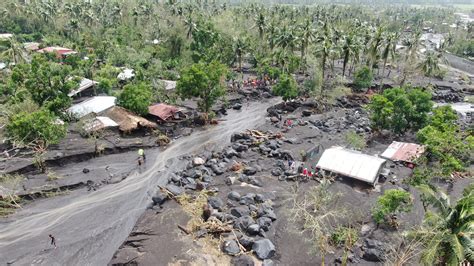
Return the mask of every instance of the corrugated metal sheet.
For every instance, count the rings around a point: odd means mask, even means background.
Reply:
[[[116,97],[110,96],[97,96],[90,99],[75,105],[71,106],[67,111],[71,113],[79,118],[80,118],[87,115],[91,113],[98,113],[103,111],[113,106],[115,106]]]
[[[156,105],[149,106],[149,114],[156,116],[165,121],[174,115],[178,110],[179,109],[175,107],[170,105],[164,104],[154,104]]]
[[[343,147],[332,147],[325,150],[317,164],[318,168],[349,177],[373,184],[377,181],[380,168],[382,167],[386,160],[381,158],[369,155],[363,154],[359,152],[342,148]]]
[[[164,83],[165,87],[165,90],[174,90],[176,87],[177,83],[176,81],[164,80],[159,80]]]
[[[69,93],[68,94],[69,97],[71,97],[89,88],[90,88],[95,85],[99,83],[98,82],[85,78],[83,78],[80,83],[78,88],[74,90],[73,90]]]
[[[91,132],[99,130],[106,128],[114,127],[118,127],[119,126],[116,122],[111,119],[107,117],[102,116],[98,116],[85,125],[84,128],[87,132]]]
[[[397,142],[395,141],[382,153],[381,157],[395,161],[399,161],[408,162],[412,163],[424,153],[425,149],[423,146],[417,144],[411,143]]]

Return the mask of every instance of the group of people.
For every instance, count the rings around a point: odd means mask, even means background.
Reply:
[[[297,172],[301,177],[308,178],[316,177],[320,176],[320,169],[316,167],[313,171],[313,167],[312,167],[309,169],[302,164],[298,166]],[[288,166],[290,170],[295,170],[296,166],[296,162],[290,159],[288,161]]]
[[[249,78],[241,80],[232,80],[229,82],[229,86],[231,90],[253,88],[253,89],[260,88],[265,88],[270,86],[276,84],[276,80],[272,79],[267,76],[262,77],[264,78]]]

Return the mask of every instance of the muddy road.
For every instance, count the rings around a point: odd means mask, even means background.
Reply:
[[[241,111],[231,111],[219,125],[202,130],[177,140],[164,151],[148,151],[149,157],[146,166],[141,169],[134,171],[125,179],[119,183],[106,185],[96,191],[90,192],[83,190],[74,191],[67,195],[38,201],[26,206],[8,219],[0,221],[0,264],[25,265],[106,265],[110,260],[115,252],[127,237],[140,216],[146,209],[152,195],[158,185],[163,185],[167,182],[168,174],[173,172],[183,164],[178,158],[183,155],[196,153],[205,150],[211,150],[218,146],[223,146],[229,143],[231,134],[261,125],[265,122],[266,109],[278,101],[274,99],[265,102],[257,102],[243,107]],[[89,161],[88,168],[105,168],[103,156],[97,163],[94,159]],[[131,161],[128,167],[134,167],[136,153],[130,153],[123,156],[124,162]],[[57,239],[57,249],[52,248],[49,244],[48,234],[54,235]],[[119,162],[122,167],[126,167],[123,162]],[[110,165],[119,163],[110,161]],[[75,168],[73,164],[67,167]]]

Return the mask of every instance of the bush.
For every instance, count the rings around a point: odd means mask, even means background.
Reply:
[[[280,76],[280,79],[277,85],[273,87],[273,93],[278,96],[282,97],[284,101],[288,101],[288,100],[296,98],[298,95],[298,88],[295,79],[290,75],[284,74]]]
[[[118,101],[118,105],[123,107],[137,114],[142,115],[146,115],[148,112],[148,108],[152,103],[152,98],[153,96],[151,87],[147,84],[143,83],[137,84],[129,84],[124,87],[123,91],[119,94]]]
[[[354,82],[355,88],[359,91],[361,91],[368,88],[372,85],[373,77],[372,71],[367,67],[365,66],[355,72],[354,77]]]
[[[16,141],[27,143],[31,142],[37,144],[41,144],[46,146],[50,144],[57,144],[66,134],[66,126],[62,124],[58,123],[57,119],[49,110],[44,109],[31,113],[21,112],[11,117],[10,121],[6,128],[7,135]]]
[[[390,216],[398,212],[407,212],[411,209],[412,203],[411,194],[403,190],[395,189],[391,189],[385,191],[384,195],[380,196],[377,201],[376,206],[373,208],[372,215],[376,223],[379,224],[386,223],[390,221]]]
[[[432,108],[431,95],[429,92],[416,88],[394,88],[385,90],[382,95],[374,95],[371,100],[368,107],[371,112],[372,127],[377,130],[383,129],[387,129],[397,134],[401,134],[411,129],[417,130],[425,126],[428,120],[428,114]]]
[[[331,242],[335,247],[339,246],[346,245],[350,247],[351,246],[358,240],[358,234],[357,230],[351,227],[338,226],[335,230],[331,235]]]

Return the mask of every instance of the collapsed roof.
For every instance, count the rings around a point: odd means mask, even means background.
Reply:
[[[103,112],[103,115],[108,117],[115,121],[119,126],[120,131],[129,132],[141,127],[144,128],[155,128],[157,127],[156,123],[150,121],[142,117],[138,116],[127,110],[121,107],[115,106]]]
[[[118,127],[119,125],[114,121],[108,117],[102,116],[98,116],[93,119],[87,122],[84,126],[84,130],[89,133],[92,132],[98,131],[107,128],[114,127]]]
[[[162,120],[165,121],[174,116],[176,112],[180,111],[176,107],[169,105],[160,103],[148,107],[149,113],[150,114],[158,117]]]
[[[317,164],[318,168],[355,179],[375,185],[378,179],[379,173],[386,160],[381,158],[365,154],[352,150],[347,149],[340,147],[332,147],[325,150]]]

